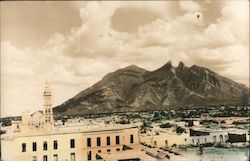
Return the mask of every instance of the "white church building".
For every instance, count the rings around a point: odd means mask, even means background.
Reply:
[[[20,121],[12,121],[12,131],[14,132],[18,132],[21,134],[39,133],[43,133],[47,134],[51,133],[53,129],[53,125],[54,121],[53,118],[52,101],[52,97],[50,88],[48,82],[46,82],[45,86],[45,90],[43,94],[43,102],[44,102],[42,111],[38,111],[34,113],[29,113],[31,112],[27,110],[22,113],[22,120]]]

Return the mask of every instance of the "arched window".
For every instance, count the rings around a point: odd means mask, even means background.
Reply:
[[[223,136],[221,134],[219,137],[220,142],[222,143],[223,141]]]

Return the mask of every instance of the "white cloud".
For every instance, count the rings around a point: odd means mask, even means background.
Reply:
[[[80,7],[79,12],[83,24],[79,27],[72,28],[68,35],[55,32],[43,47],[37,48],[18,48],[14,46],[9,42],[1,42],[1,71],[2,89],[1,93],[2,101],[1,107],[5,107],[2,111],[2,115],[20,114],[20,111],[26,108],[34,107],[34,109],[41,109],[42,101],[40,97],[43,89],[43,83],[46,79],[50,80],[54,89],[55,97],[54,101],[55,105],[61,103],[83,89],[90,86],[99,80],[107,73],[134,63],[149,70],[154,70],[162,65],[171,59],[176,65],[179,61],[183,61],[188,65],[198,64],[207,67],[233,79],[248,85],[249,76],[248,35],[249,20],[246,20],[249,9],[245,3],[237,3],[236,8],[230,3],[225,3],[221,10],[222,16],[218,22],[207,26],[203,24],[206,19],[203,14],[203,10],[197,2],[187,1],[183,1],[176,10],[181,9],[186,12],[182,14],[178,14],[174,12],[168,13],[169,9],[174,6],[178,6],[174,3],[164,2],[84,2]],[[126,7],[145,8],[159,16],[157,19],[144,25],[138,26],[138,30],[134,33],[118,32],[113,29],[111,23],[112,16],[116,10],[121,7]],[[19,110],[14,111],[19,106]],[[185,5],[182,3],[189,3]]]
[[[223,7],[221,11],[222,15],[221,21],[224,21],[232,31],[234,35],[240,43],[244,43],[245,45],[249,45],[249,1],[225,1],[224,7]]]
[[[189,12],[198,11],[202,10],[201,9],[201,7],[197,2],[191,1],[179,1],[179,4],[182,9]]]

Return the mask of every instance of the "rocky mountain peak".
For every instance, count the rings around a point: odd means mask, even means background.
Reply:
[[[185,65],[181,60],[178,65],[178,68],[182,69],[186,66]]]
[[[172,60],[169,60],[165,65],[158,69],[159,70],[169,70],[173,67],[172,64]]]
[[[130,65],[122,69],[124,70],[128,70],[141,71],[145,71],[145,70],[135,65]]]

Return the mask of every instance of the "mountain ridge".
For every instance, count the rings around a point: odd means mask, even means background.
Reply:
[[[107,74],[99,81],[92,86],[80,92],[75,96],[62,104],[54,108],[54,112],[60,114],[65,114],[70,115],[77,114],[98,113],[131,110],[159,109],[164,109],[170,106],[182,106],[202,104],[206,105],[212,103],[216,104],[233,101],[240,103],[242,95],[248,92],[248,87],[244,85],[222,76],[215,72],[207,68],[194,65],[188,68],[183,62],[179,62],[178,66],[174,67],[171,61],[169,61],[159,68],[153,71],[148,71],[135,65],[131,65]]]

